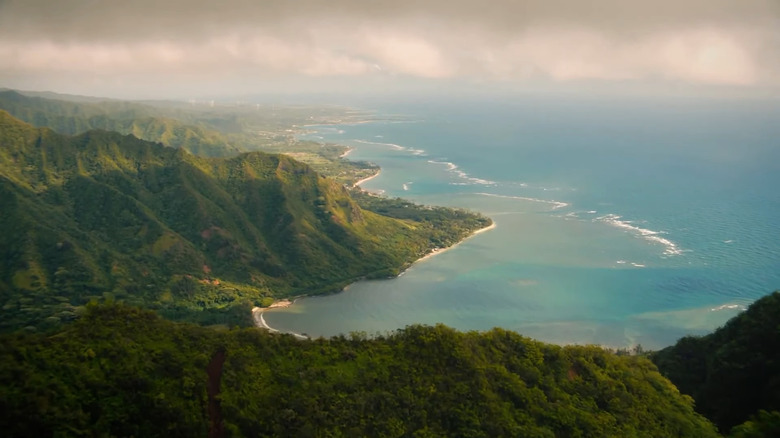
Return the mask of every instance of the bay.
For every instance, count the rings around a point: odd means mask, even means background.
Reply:
[[[780,178],[780,128],[776,122],[780,107],[776,102],[749,102],[680,100],[606,101],[591,99],[534,99],[512,102],[473,99],[456,101],[376,103],[378,121],[363,124],[313,127],[307,138],[351,146],[350,159],[372,161],[383,167],[380,175],[362,185],[367,190],[424,204],[462,207],[482,212],[495,220],[495,229],[474,236],[450,250],[418,262],[398,279],[359,282],[336,295],[300,299],[291,307],[265,312],[266,323],[277,329],[322,337],[353,332],[382,333],[416,323],[443,323],[462,330],[486,330],[497,325],[548,342],[660,348],[685,335],[707,333],[780,284],[780,196],[777,189]]]

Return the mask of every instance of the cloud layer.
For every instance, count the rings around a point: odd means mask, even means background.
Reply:
[[[780,3],[775,0],[665,0],[646,2],[603,0],[584,2],[574,0],[469,2],[463,1],[306,0],[152,1],[111,2],[88,0],[0,0],[0,81],[0,85],[67,80],[108,83],[132,83],[138,86],[217,83],[230,80],[257,89],[264,82],[291,78],[401,81],[412,78],[466,80],[507,83],[601,81],[656,82],[774,88],[780,87]]]

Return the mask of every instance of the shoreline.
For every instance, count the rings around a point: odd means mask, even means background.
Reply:
[[[276,301],[266,308],[254,307],[252,310],[254,325],[259,328],[263,328],[271,332],[291,334],[299,339],[312,339],[308,336],[289,331],[283,332],[268,325],[263,316],[266,311],[275,308],[284,308],[292,306],[298,299],[307,297],[307,295],[302,295],[294,298],[291,302],[288,298]],[[435,248],[426,254],[412,262],[396,276],[392,278],[399,278],[407,271],[416,264],[420,262],[447,251],[456,247],[465,241],[479,234],[492,230],[496,228],[496,223],[491,219],[491,224],[485,227],[476,230],[454,244],[444,248]],[[354,183],[351,188],[359,188],[365,191],[359,186],[377,177],[381,174],[382,170],[380,167],[376,173],[368,177],[362,179]],[[346,158],[354,149],[349,146],[346,151],[338,157],[341,159]],[[377,120],[363,120],[353,124],[358,124],[375,122]],[[354,283],[350,283],[338,292],[344,291]],[[322,124],[310,124],[303,127],[317,126]],[[350,124],[349,123],[341,123],[332,123],[333,125]]]
[[[299,339],[312,339],[308,336],[290,331],[285,332],[275,329],[268,325],[263,316],[266,311],[275,308],[284,308],[293,305],[298,298],[297,296],[293,301],[285,299],[273,302],[269,307],[252,307],[252,315],[255,327],[265,329],[270,332],[279,333],[290,334]]]
[[[352,188],[357,188],[359,185],[364,183],[374,178],[375,178],[381,174],[381,169],[380,169],[373,175],[362,179],[358,181],[352,185]]]
[[[474,231],[470,234],[454,244],[448,247],[442,248],[436,248],[422,257],[416,260],[406,269],[401,274],[419,262],[423,261],[437,255],[441,254],[454,248],[458,246],[467,240],[477,235],[491,230],[496,228],[496,224],[494,220],[490,225]]]
[[[309,336],[290,331],[282,331],[275,329],[268,325],[263,316],[266,311],[276,308],[286,308],[294,305],[298,299],[307,297],[305,294],[294,298],[292,301],[285,299],[273,302],[269,307],[253,307],[252,314],[255,327],[262,328],[275,333],[280,333],[291,334],[299,339],[311,339]],[[456,243],[448,247],[439,249],[435,249],[422,257],[417,259],[406,268],[393,278],[399,278],[409,269],[417,263],[430,258],[434,256],[445,252],[456,247],[465,241],[477,235],[491,230],[496,228],[496,223],[494,222],[489,225],[480,229],[474,231],[470,234]],[[339,292],[342,292],[355,283],[351,283],[345,287]]]

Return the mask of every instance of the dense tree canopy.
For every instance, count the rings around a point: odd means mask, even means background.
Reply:
[[[774,432],[780,435],[780,423],[777,412],[760,414],[759,410],[780,411],[780,292],[775,292],[756,301],[745,311],[711,334],[701,337],[688,337],[681,339],[674,345],[653,354],[652,358],[663,374],[671,380],[683,393],[691,395],[696,401],[697,410],[709,418],[725,433],[735,426],[756,415],[751,425],[745,426],[740,433],[760,427],[767,428],[774,424]]]
[[[89,306],[84,317],[54,333],[20,333],[0,336],[0,424],[6,436],[92,435],[137,436],[205,436],[215,417],[226,436],[539,436],[579,436],[698,437],[717,436],[713,426],[693,410],[693,402],[658,373],[654,365],[642,357],[617,356],[597,347],[561,347],[540,343],[505,330],[461,333],[444,326],[411,326],[394,334],[369,339],[360,335],[306,341],[254,329],[216,330],[168,322],[148,312],[121,305]]]

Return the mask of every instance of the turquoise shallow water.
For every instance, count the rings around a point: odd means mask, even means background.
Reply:
[[[780,178],[780,128],[776,122],[780,107],[777,103],[662,101],[646,102],[552,101],[494,102],[474,100],[420,104],[377,104],[385,121],[355,125],[312,127],[311,139],[345,144],[354,148],[348,158],[375,162],[383,168],[381,174],[363,185],[365,189],[428,204],[464,207],[492,216],[497,228],[477,235],[454,248],[418,263],[397,279],[358,282],[340,294],[299,300],[293,307],[266,312],[265,321],[277,329],[324,337],[353,331],[384,332],[415,323],[443,323],[464,330],[485,330],[498,325],[547,342],[662,347],[687,334],[702,334],[717,327],[759,297],[780,287],[780,196],[777,189]]]

